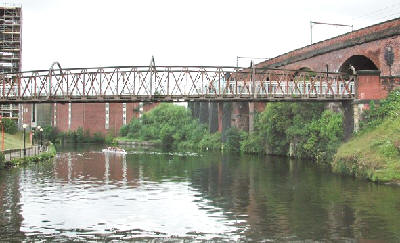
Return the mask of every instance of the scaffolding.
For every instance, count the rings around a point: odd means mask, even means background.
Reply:
[[[5,73],[14,73],[22,71],[21,70],[22,37],[21,39],[22,31],[22,8],[19,6],[9,6],[5,5],[0,7],[0,74],[7,75],[7,80],[15,80],[11,75]],[[18,105],[0,105],[0,115],[3,117],[8,117],[14,119],[18,119],[19,112]],[[11,84],[6,83],[4,86],[17,87]],[[16,92],[16,90],[11,90],[11,92]],[[4,89],[8,91],[7,87]]]

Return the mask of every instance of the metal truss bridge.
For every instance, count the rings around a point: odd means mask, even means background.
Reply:
[[[72,68],[62,69],[59,63],[54,63],[49,70],[41,70],[0,74],[0,103],[70,103],[137,102],[205,101],[341,101],[354,99],[356,94],[355,87],[357,76],[340,73],[323,73],[270,69],[211,66],[122,66],[87,68]]]

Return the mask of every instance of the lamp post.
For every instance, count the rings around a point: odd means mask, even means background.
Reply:
[[[41,137],[41,131],[40,133],[41,129],[41,126],[37,126],[36,129],[37,130],[37,134]],[[38,144],[38,140],[36,140],[37,145]]]
[[[0,121],[1,129],[1,133],[2,139],[1,137],[2,143],[1,150],[4,151],[5,149],[5,141],[4,126],[2,121],[2,117],[0,114]]]
[[[41,148],[43,146],[42,137],[43,132],[43,128],[40,128],[40,142]]]
[[[24,130],[24,137],[23,135],[24,143],[24,158],[26,155],[26,130],[27,124],[23,124],[22,126]]]

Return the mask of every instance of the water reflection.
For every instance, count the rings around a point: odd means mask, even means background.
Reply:
[[[72,239],[91,240],[118,239],[122,240],[137,239],[205,239],[262,241],[269,240],[289,241],[294,240],[341,240],[348,241],[368,239],[400,240],[400,188],[378,185],[331,174],[326,170],[315,168],[306,163],[274,157],[258,157],[214,154],[176,153],[157,151],[130,151],[129,155],[107,154],[82,150],[78,152],[61,152],[54,161],[6,172],[0,172],[0,239]]]

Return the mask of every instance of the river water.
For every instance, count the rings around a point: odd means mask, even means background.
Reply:
[[[176,152],[165,152],[155,149],[129,149],[128,155],[103,154],[100,147],[79,146],[74,148],[60,148],[56,158],[52,161],[0,172],[0,241],[29,241],[38,240],[61,241],[106,241],[110,240],[145,241],[190,241],[194,240],[237,241],[296,241],[300,240],[361,242],[366,240],[400,241],[400,187],[381,185],[332,174],[327,170],[316,167],[306,161],[298,161],[277,157],[262,157],[232,154]]]

